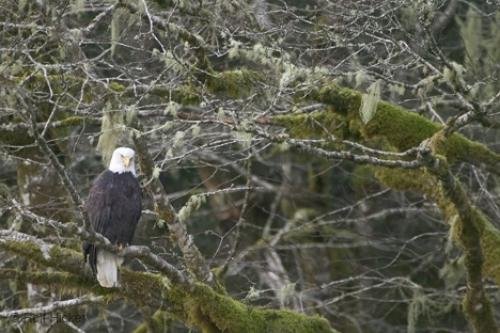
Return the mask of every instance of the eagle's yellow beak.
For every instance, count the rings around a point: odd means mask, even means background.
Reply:
[[[122,161],[125,168],[128,168],[130,164],[131,160],[131,157],[122,156]]]

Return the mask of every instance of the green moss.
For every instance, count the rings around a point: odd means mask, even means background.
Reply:
[[[345,115],[355,110],[356,112],[359,110],[361,103],[362,95],[360,92],[347,88],[340,87],[334,84],[327,84],[320,88],[312,91],[305,97],[309,99],[311,98],[323,103],[328,104],[334,107],[335,111],[341,114]]]
[[[379,101],[374,117],[364,126],[360,119],[359,112],[362,96],[360,92],[347,88],[343,88],[333,84],[327,84],[322,87],[314,90],[302,98],[315,100],[332,106],[332,108],[314,115],[315,119],[331,130],[331,119],[335,118],[335,122],[342,130],[337,129],[335,134],[341,138],[355,140],[362,137],[365,144],[388,150],[396,150],[403,151],[418,145],[424,140],[431,137],[443,127],[439,124],[435,123],[424,117],[399,106],[383,101]],[[500,163],[500,154],[495,153],[482,144],[469,140],[462,135],[456,133],[441,143],[437,152],[444,155],[451,164],[457,161],[463,161],[475,164],[485,163],[492,168]],[[302,138],[311,137],[317,137],[321,132],[321,126],[311,126],[307,123],[308,115],[289,114],[278,116],[273,119],[277,124],[287,128],[292,135]],[[331,112],[336,113],[337,117],[331,116]],[[344,123],[345,127],[339,126]]]
[[[489,253],[486,253],[483,245],[484,233],[482,236],[479,225],[487,222],[486,218],[474,207],[471,207],[462,219],[458,224],[456,231],[453,235],[456,237],[464,252],[465,266],[467,270],[467,291],[463,303],[463,308],[466,315],[474,328],[475,332],[497,332],[496,324],[490,303],[483,287],[483,273],[487,265],[485,262],[487,257],[491,258]]]
[[[161,304],[161,299],[168,299],[170,295],[169,290],[168,282],[165,278],[158,274],[154,274],[145,272],[136,272],[122,267],[120,270],[120,280],[121,288],[126,297],[138,304],[142,306],[143,305],[154,303],[153,300],[157,300],[159,307]]]
[[[41,265],[58,269],[67,273],[51,272],[42,273],[40,277],[28,276],[26,272],[21,272],[13,270],[0,270],[0,276],[11,276],[21,274],[24,279],[40,279],[53,278],[61,282],[66,281],[70,284],[76,284],[87,289],[100,294],[121,295],[141,306],[153,307],[162,311],[167,301],[169,313],[187,324],[200,329],[204,332],[253,333],[267,332],[272,333],[313,333],[334,332],[325,319],[318,317],[301,314],[286,310],[274,310],[248,306],[216,291],[207,285],[201,284],[195,284],[191,286],[179,285],[172,285],[163,275],[144,272],[135,272],[124,268],[120,268],[120,287],[105,289],[99,287],[89,275],[84,274],[82,256],[78,253],[55,245],[50,247],[44,248],[33,240],[18,239],[0,241],[0,247],[11,252],[19,254]]]
[[[265,329],[262,325],[262,318],[255,318],[255,313],[243,304],[235,301],[228,297],[216,294],[209,288],[200,284],[193,293],[192,299],[199,310],[192,312],[193,319],[208,318],[212,325],[220,331],[231,332],[261,332]]]
[[[17,253],[37,263],[47,266],[59,269],[76,274],[82,274],[82,265],[83,259],[80,253],[54,245],[43,249],[43,247],[28,241],[15,241],[7,240],[0,243],[0,247],[12,252]]]
[[[325,319],[315,316],[309,316],[286,310],[274,310],[248,306],[226,295],[218,293],[208,286],[203,284],[196,284],[191,288],[186,288],[179,286],[170,286],[164,296],[168,303],[169,313],[190,326],[195,327],[206,333],[218,332],[235,333],[259,333],[263,332],[274,333],[313,333],[334,332]],[[158,290],[165,289],[165,285],[153,287],[149,285],[145,289]],[[128,281],[123,280],[124,288],[129,287]],[[148,281],[151,276],[145,277]],[[135,276],[130,280],[136,280]]]
[[[357,165],[354,169],[350,178],[353,190],[360,196],[363,196],[371,192],[380,186],[378,181],[374,176],[374,171],[372,167],[368,165]]]
[[[365,140],[369,141],[374,137],[383,137],[391,147],[393,147],[400,151],[403,151],[418,145],[425,139],[430,138],[434,135],[435,145],[435,151],[445,156],[449,163],[453,163],[457,161],[464,161],[474,164],[485,163],[491,166],[500,163],[500,155],[492,151],[483,144],[470,140],[460,134],[456,133],[446,139],[437,133],[442,127],[442,126],[433,122],[422,116],[418,115],[398,106],[390,104],[386,102],[380,102],[374,117],[362,130],[365,136]]]
[[[468,286],[464,304],[464,311],[477,331],[491,332],[496,330],[496,326],[489,302],[484,292],[482,282],[483,274],[494,279],[496,283],[500,283],[500,233],[480,211],[472,205],[460,184],[449,172],[448,162],[464,161],[475,164],[485,163],[491,168],[497,167],[500,161],[500,155],[490,150],[484,145],[470,140],[459,134],[455,133],[449,137],[445,136],[440,125],[398,106],[383,101],[378,103],[374,117],[364,126],[359,120],[359,111],[361,100],[361,93],[332,85],[328,85],[314,91],[307,97],[332,105],[334,112],[343,117],[348,124],[350,136],[357,131],[363,139],[363,143],[383,149],[403,151],[417,146],[427,139],[431,139],[430,146],[438,163],[416,170],[391,169],[374,167],[376,176],[381,182],[394,189],[415,191],[426,195],[437,203],[443,214],[444,218],[451,226],[451,234],[456,243],[463,247]],[[289,115],[280,117],[279,124],[287,128],[292,136],[303,138],[322,136],[321,126],[311,127],[307,125],[305,116]],[[282,117],[288,117],[285,122]]]
[[[262,80],[261,74],[257,72],[246,69],[238,69],[236,70],[230,70],[214,74],[208,77],[206,83],[208,89],[213,93],[228,96],[234,98],[239,98],[249,96],[256,86],[257,81]]]
[[[427,170],[423,169],[410,170],[396,169],[392,169],[380,167],[374,167],[377,179],[387,186],[400,191],[412,191],[420,193],[427,196],[438,205],[446,222],[450,224],[451,228],[455,228],[458,215],[458,211],[454,205],[449,199],[442,186],[434,175],[430,174]]]
[[[33,138],[30,136],[26,130],[21,131],[17,131],[13,129],[1,128],[0,131],[0,143],[5,145],[20,146],[26,146],[34,142]]]
[[[427,193],[435,184],[435,180],[425,170],[421,169],[412,170],[394,169],[379,167],[374,167],[377,179],[387,186],[399,191],[414,191],[422,193]]]
[[[460,134],[454,134],[446,140],[441,140],[440,144],[437,148],[436,151],[446,156],[450,164],[458,160],[473,164],[484,163],[487,165],[494,167],[500,163],[500,154],[495,153],[486,146],[480,143],[468,139]]]
[[[148,94],[152,96],[156,96],[164,100],[169,101],[173,101],[179,104],[184,105],[198,105],[201,101],[200,92],[196,89],[195,85],[187,84],[172,87],[157,85],[152,87],[152,89],[148,90]],[[134,91],[130,91],[125,94],[126,97],[134,98]]]
[[[241,332],[252,333],[259,333],[264,332],[275,333],[311,333],[334,332],[325,319],[318,317],[305,315],[286,310],[273,310],[247,306],[229,297],[215,293],[212,289],[204,285],[197,285],[192,294],[194,302],[199,308],[199,314],[202,319],[208,318],[212,324],[204,332],[218,332],[237,333]]]
[[[34,272],[15,269],[0,269],[0,279],[14,279],[25,283],[30,282],[35,284],[50,285],[64,285],[68,287],[91,287],[95,285],[94,280],[83,274],[77,275],[65,272],[34,271]],[[106,291],[108,289],[102,288]]]
[[[482,212],[477,209],[474,210],[475,218],[475,222],[480,234],[480,239],[483,256],[483,274],[493,279],[497,285],[500,285],[500,232],[488,219]]]
[[[172,100],[184,105],[197,104],[200,102],[200,95],[194,86],[189,84],[171,88],[167,88],[160,85],[156,85],[149,90],[148,94]],[[81,92],[84,81],[82,78],[71,75],[48,75],[53,93],[57,94],[68,93],[74,96],[79,96]],[[221,78],[234,79],[227,81],[236,85],[244,83],[249,84],[251,76],[255,79],[258,75],[254,72],[246,70],[229,72],[226,76],[223,72]],[[100,85],[91,85],[87,83],[84,89],[83,102],[90,103],[103,93]],[[131,90],[127,91],[127,86],[116,81],[111,81],[108,86],[109,91],[123,96],[129,98],[134,98],[134,91]],[[46,78],[42,75],[32,75],[28,83],[28,87],[32,90],[48,90],[46,82]],[[74,105],[74,98],[67,98],[69,99],[59,101],[60,106],[66,105],[72,109]],[[20,76],[15,82],[23,82],[27,77]],[[238,79],[238,72],[242,74],[240,79]],[[116,98],[113,96],[106,96],[106,98]]]
[[[466,294],[462,303],[463,310],[472,327],[474,328],[474,332],[487,332],[485,333],[494,332],[498,332],[498,329],[495,320],[492,315],[491,304],[487,298],[484,293],[478,293],[468,288]]]
[[[319,138],[326,137],[333,135],[337,138],[341,139],[349,136],[349,127],[348,120],[334,112],[329,110],[306,114],[295,114],[276,116],[272,120],[274,124],[288,129],[289,133],[292,137],[301,139],[312,138]]]
[[[2,117],[2,123],[0,126],[0,143],[7,145],[20,146],[26,146],[34,142],[33,138],[29,134],[25,127],[19,127],[26,123],[20,115],[13,115],[9,116]],[[14,99],[12,107],[16,108],[17,101]]]
[[[439,130],[439,126],[427,119],[415,113],[409,112],[402,108],[385,102],[379,102],[375,116],[363,129],[365,138],[369,140],[372,136],[383,136],[390,145],[401,151],[406,150],[419,144],[424,140],[430,137]]]
[[[168,312],[159,310],[158,309],[151,317],[146,319],[144,323],[140,324],[132,333],[139,333],[158,332],[167,332],[166,328],[169,326],[172,321],[172,317]]]
[[[267,324],[267,332],[271,332],[310,333],[331,332],[335,332],[329,325],[325,319],[318,317],[307,317],[285,310],[269,310],[262,313]]]
[[[188,85],[183,85],[177,87],[170,92],[169,97],[172,100],[182,105],[198,105],[201,101],[200,93],[196,90],[194,86]]]
[[[390,187],[398,190],[411,191],[415,191],[427,195],[437,203],[443,214],[445,220],[450,224],[452,237],[457,243],[462,244],[464,235],[463,230],[463,225],[456,207],[447,197],[446,193],[435,177],[423,170],[397,170],[377,167],[375,174],[380,181]],[[484,275],[490,277],[498,284],[500,284],[500,232],[479,209],[473,208],[471,214],[471,219],[478,230],[483,259],[482,271]]]
[[[126,89],[127,88],[123,85],[115,81],[111,81],[108,86],[110,90],[117,93],[121,93],[125,91]]]

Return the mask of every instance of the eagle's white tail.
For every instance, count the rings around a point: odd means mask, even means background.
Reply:
[[[100,285],[107,288],[115,287],[119,287],[118,276],[118,267],[124,262],[124,258],[107,251],[103,250],[97,250],[96,266],[97,274],[97,279]]]

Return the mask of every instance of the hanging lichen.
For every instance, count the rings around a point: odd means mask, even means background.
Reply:
[[[117,146],[118,143],[123,136],[125,132],[125,112],[119,111],[111,110],[111,105],[108,103],[102,117],[101,126],[101,132],[96,149],[101,153],[104,165],[108,165],[110,159],[113,151]]]
[[[477,66],[481,57],[481,48],[482,34],[483,30],[481,18],[479,14],[471,7],[470,7],[468,11],[464,20],[457,18],[457,22],[460,28],[460,32],[465,48],[467,52],[467,65]]]
[[[121,35],[124,29],[130,26],[134,21],[134,17],[129,14],[128,9],[117,7],[113,13],[110,27],[111,31],[111,55],[115,55],[116,47],[120,40]]]
[[[181,223],[185,223],[192,214],[193,213],[200,208],[202,204],[206,201],[206,196],[203,194],[197,194],[191,196],[188,201],[180,210],[178,214],[178,218]]]
[[[463,66],[465,67],[464,74],[465,78],[471,78],[470,82],[480,81],[480,85],[471,87],[472,92],[476,98],[487,99],[492,98],[498,91],[500,87],[498,81],[492,78],[497,77],[499,72],[498,65],[500,61],[500,52],[498,46],[500,39],[500,11],[497,11],[493,19],[485,19],[483,15],[475,7],[471,6],[468,11],[464,19],[457,18],[457,23],[460,29],[460,34],[465,48]]]
[[[81,15],[84,9],[85,5],[85,0],[73,0],[71,3],[71,7],[72,11],[80,15]]]
[[[408,312],[407,333],[415,333],[416,331],[417,324],[419,317],[429,311],[429,306],[428,302],[429,300],[426,296],[421,289],[417,288],[413,290],[413,296],[410,303],[408,307]]]
[[[376,80],[368,89],[368,94],[363,94],[362,98],[361,105],[359,112],[360,112],[360,116],[364,124],[366,124],[372,119],[376,112],[378,103],[380,99],[380,80]]]

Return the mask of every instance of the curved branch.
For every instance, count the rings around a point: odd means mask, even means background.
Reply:
[[[169,200],[165,189],[159,179],[154,173],[154,163],[148,151],[145,143],[139,134],[135,133],[133,138],[142,171],[149,180],[146,187],[151,194],[154,201],[154,207],[158,217],[167,223],[170,233],[182,252],[186,264],[189,269],[199,280],[210,284],[214,284],[214,277],[201,253],[195,243],[192,236],[187,232],[186,227],[179,219],[177,213]]]
[[[464,251],[467,286],[467,291],[464,303],[465,312],[473,326],[475,332],[497,332],[498,330],[490,303],[486,295],[483,284],[483,276],[482,272],[484,263],[481,242],[480,222],[477,221],[480,217],[477,210],[472,205],[461,185],[451,173],[445,160],[441,157],[433,155],[430,149],[423,149],[419,155],[428,170],[436,177],[443,192],[442,195],[452,203],[458,214],[458,218],[454,227],[456,236]]]
[[[150,248],[146,246],[129,246],[122,250],[119,249],[115,246],[104,236],[91,230],[87,230],[72,223],[62,223],[35,214],[29,210],[24,208],[17,202],[17,201],[12,200],[15,208],[22,216],[43,225],[56,228],[69,236],[79,235],[82,240],[92,242],[109,251],[123,256],[129,258],[141,258],[161,272],[167,275],[174,282],[187,285],[191,282],[185,277],[183,273],[178,270],[162,258],[151,252]]]
[[[84,295],[84,296],[72,299],[61,301],[55,301],[48,304],[44,306],[39,306],[31,308],[25,308],[21,309],[0,311],[0,318],[13,318],[34,316],[43,315],[62,309],[73,307],[90,303],[98,303],[102,302],[104,298],[102,296],[98,296]]]
[[[147,305],[160,310],[167,310],[174,316],[189,326],[199,328],[202,332],[257,333],[263,332],[280,333],[306,332],[325,333],[335,333],[326,320],[316,316],[310,316],[286,310],[275,310],[249,306],[239,302],[226,295],[218,293],[208,285],[197,283],[188,288],[173,281],[169,281],[160,275],[142,272],[135,272],[125,269],[121,269],[121,287],[109,289],[102,288],[96,285],[92,286],[82,283],[79,287],[91,292],[120,295],[129,301],[143,306]],[[81,255],[73,250],[66,249],[56,245],[48,244],[32,236],[17,232],[0,230],[0,247],[31,260],[44,267],[51,267],[66,272],[84,275],[81,271]],[[0,270],[0,278],[5,276],[10,277],[18,272],[11,270]],[[19,272],[26,279],[33,277],[32,273],[26,274]]]

